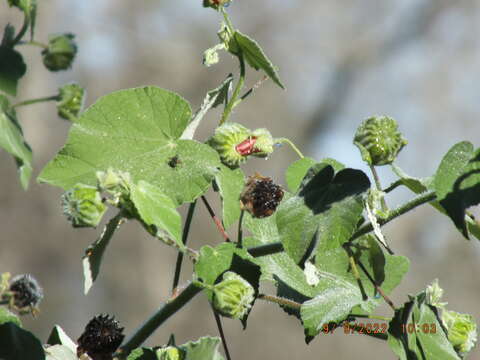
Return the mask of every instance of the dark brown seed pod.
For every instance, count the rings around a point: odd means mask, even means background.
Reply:
[[[13,304],[16,308],[20,309],[24,309],[28,307],[34,307],[38,306],[43,297],[43,290],[34,277],[28,274],[20,275],[13,278],[10,285],[9,289],[13,296]]]
[[[111,360],[113,354],[120,345],[124,338],[124,334],[122,332],[124,328],[120,328],[118,321],[115,320],[113,316],[110,319],[109,315],[98,315],[89,321],[84,331],[78,340],[77,355],[79,357],[87,353],[92,360]]]
[[[275,184],[271,178],[262,176],[257,173],[254,176],[250,176],[240,197],[241,206],[242,210],[248,211],[253,217],[258,218],[268,217],[272,215],[283,198],[284,193],[282,188],[279,185]]]

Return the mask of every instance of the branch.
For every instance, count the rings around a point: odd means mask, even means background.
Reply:
[[[191,282],[178,296],[174,296],[171,298],[152,315],[144,324],[140,326],[119,350],[117,354],[120,358],[126,358],[131,351],[138,347],[159,327],[171,316],[179,310],[203,289],[198,287]]]

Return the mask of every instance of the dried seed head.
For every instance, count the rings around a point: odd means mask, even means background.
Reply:
[[[256,173],[254,176],[250,176],[240,197],[241,204],[241,208],[249,212],[253,217],[260,218],[267,217],[272,215],[283,198],[284,193],[281,187],[273,182],[271,178],[262,176]]]
[[[32,307],[37,307],[42,299],[43,297],[43,290],[34,277],[28,274],[15,276],[11,281],[9,289],[13,296],[13,305],[17,308],[21,310]]]
[[[122,332],[124,328],[120,328],[118,323],[112,315],[111,319],[108,315],[98,315],[89,321],[84,331],[78,340],[77,354],[78,358],[84,354],[88,354],[92,360],[111,360],[113,354],[120,345],[124,338],[124,334]]]

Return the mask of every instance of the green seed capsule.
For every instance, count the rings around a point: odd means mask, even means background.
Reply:
[[[251,306],[254,299],[254,290],[250,283],[248,282],[239,275],[233,272],[226,272],[223,276],[223,281],[213,286],[213,305],[216,311],[227,317],[237,319],[242,319],[247,313]]]
[[[58,115],[62,118],[66,120],[71,120],[76,118],[80,112],[83,106],[85,94],[85,90],[77,84],[73,83],[65,85],[59,89],[60,97],[57,103],[57,107]]]
[[[272,153],[274,149],[274,144],[275,142],[271,134],[267,129],[263,128],[259,128],[252,132],[252,138],[256,139],[252,153],[253,156],[260,157],[266,157]]]
[[[390,164],[394,161],[401,149],[407,144],[407,140],[402,137],[401,133],[397,130],[398,126],[394,119],[384,116],[370,118],[366,120],[360,125],[355,134],[354,143],[359,149],[363,160],[369,164],[374,166]]]
[[[465,354],[473,348],[477,339],[476,323],[471,315],[458,313],[454,311],[450,311],[444,310],[442,313],[442,321],[447,330],[448,339],[453,346],[455,350],[462,354]]]
[[[73,188],[62,195],[62,202],[64,213],[72,224],[73,227],[95,227],[98,225],[107,209],[107,208],[103,202],[99,192],[96,187],[94,187],[82,184],[78,184]]]
[[[248,140],[251,135],[250,130],[240,124],[236,123],[227,122],[217,128],[213,137],[210,138],[208,142],[210,146],[214,148],[218,152],[223,163],[231,168],[235,168],[247,160],[247,155],[237,151],[237,146],[246,140]]]
[[[185,352],[178,348],[173,346],[167,346],[167,347],[159,349],[156,352],[156,358],[159,360],[183,360],[185,357]]]
[[[71,66],[75,57],[77,50],[77,46],[74,40],[75,36],[76,35],[67,33],[68,34],[54,35],[50,35],[49,38],[48,47],[42,51],[43,62],[47,69],[51,71],[56,71],[69,69]]]

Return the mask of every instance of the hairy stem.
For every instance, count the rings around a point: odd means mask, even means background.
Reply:
[[[436,199],[436,194],[432,191],[421,194],[415,198],[403,205],[395,209],[390,211],[387,217],[383,219],[378,219],[379,225],[384,225],[396,218],[419,206],[432,201]],[[361,227],[358,231],[354,233],[350,240],[350,242],[355,239],[372,231],[373,229],[373,224],[368,224]]]
[[[196,200],[190,204],[187,215],[183,230],[182,239],[183,244],[186,245],[187,243],[189,232],[195,209],[196,204]],[[179,283],[179,281],[184,254],[182,252],[178,252],[173,282],[172,291],[175,291]]]
[[[13,45],[19,43],[27,31],[30,24],[30,17],[27,15],[25,15],[23,24],[19,32],[15,37],[13,40]]]
[[[53,101],[57,101],[60,99],[59,95],[53,95],[55,96],[51,96],[34,99],[27,100],[19,102],[13,105],[12,107],[15,108],[32,104],[44,102]]]
[[[398,187],[402,185],[403,185],[403,183],[402,179],[399,179],[394,182],[386,188],[383,191],[383,192],[388,193],[392,191]]]
[[[237,243],[237,247],[242,247],[243,235],[243,228],[242,230],[243,224],[243,219],[245,211],[243,210],[241,210],[239,219],[238,224],[238,234]]]
[[[421,205],[432,201],[436,199],[436,194],[433,192],[428,192],[418,196],[409,202],[389,212],[389,216],[384,219],[379,219],[380,225],[384,225],[401,215]],[[283,245],[279,242],[276,242],[248,248],[248,252],[254,257],[258,257],[270,255],[282,252],[284,251]],[[367,224],[359,229],[351,238],[350,242],[357,238],[370,232],[373,230],[372,224]]]
[[[269,77],[265,75],[251,88],[244,94],[242,95],[235,105],[235,106],[240,102],[247,98],[249,96],[257,89],[263,84],[263,82],[267,80],[268,78]]]
[[[374,178],[375,185],[377,190],[381,192],[382,188],[379,176],[374,165],[370,165],[370,169]],[[382,197],[381,202],[382,211],[386,213],[388,210],[388,208],[385,200],[384,197]]]
[[[279,139],[275,139],[276,144],[287,143],[297,154],[300,158],[304,158],[304,156],[301,152],[295,145],[294,143],[287,138],[277,138]]]
[[[376,315],[355,314],[350,314],[349,316],[357,318],[365,318],[379,320],[389,322],[393,319],[390,317],[388,317]]]
[[[17,44],[20,45],[30,45],[39,47],[43,49],[47,49],[48,47],[49,46],[41,42],[35,41],[31,40],[33,41],[21,41]]]
[[[396,311],[396,307],[392,301],[386,294],[380,286],[378,286],[373,278],[368,272],[366,268],[364,266],[360,261],[358,261],[358,265],[368,278],[370,282],[374,285],[375,289],[384,299],[387,304],[395,311]]]
[[[218,229],[226,242],[230,242],[230,239],[223,226],[221,221],[220,220],[215,214],[215,213],[205,197],[202,194],[201,198],[204,204]]]
[[[298,310],[300,309],[302,304],[296,302],[288,299],[276,296],[263,294],[259,294],[257,299],[259,299],[274,303],[291,308],[292,309]]]
[[[244,84],[245,78],[245,63],[243,53],[240,52],[238,56],[240,69],[240,73],[238,81],[231,98],[226,106],[224,111],[219,125],[221,125],[226,122],[230,115],[234,107],[237,103],[237,99],[239,96]]]
[[[145,323],[141,325],[119,350],[117,354],[120,358],[126,358],[131,351],[139,346],[160,326],[169,318],[179,310],[186,304],[203,289],[191,283],[178,295],[171,298],[154,313]]]
[[[218,330],[220,335],[227,360],[231,360],[231,358],[226,339],[223,329],[221,318],[220,316],[215,310],[212,305],[212,310],[214,315]]]

